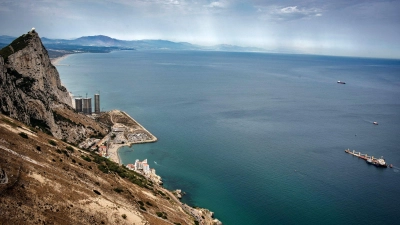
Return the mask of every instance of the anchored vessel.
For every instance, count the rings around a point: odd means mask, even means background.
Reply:
[[[360,152],[356,152],[355,150],[351,151],[349,150],[351,149],[346,149],[345,152],[352,155],[362,159],[366,160],[367,163],[370,164],[374,165],[378,167],[382,167],[387,168],[388,165],[386,163],[382,156],[380,157],[382,158],[376,158],[373,156],[368,156],[367,154],[363,154]]]
[[[343,81],[339,81],[341,80],[337,81],[338,84],[347,84]]]

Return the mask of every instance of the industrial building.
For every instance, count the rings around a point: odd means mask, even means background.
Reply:
[[[82,98],[76,98],[75,101],[75,108],[76,112],[80,112],[84,111],[82,109]]]
[[[83,113],[86,114],[92,114],[92,107],[91,98],[84,98],[83,101]]]
[[[100,114],[100,96],[99,94],[95,94],[94,97],[95,108],[95,112],[96,114]]]

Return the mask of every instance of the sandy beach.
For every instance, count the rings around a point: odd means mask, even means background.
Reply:
[[[113,110],[109,112],[109,113],[111,117],[111,121],[115,124],[119,123],[113,119],[113,116],[117,116],[117,117],[122,115],[129,120],[130,120],[137,126],[141,128],[137,129],[136,127],[136,131],[140,130],[146,133],[150,136],[150,139],[146,140],[142,140],[134,142],[126,140],[124,144],[120,144],[112,143],[111,144],[108,149],[108,153],[110,157],[110,160],[115,162],[119,164],[122,164],[121,160],[118,154],[119,147],[120,148],[124,146],[132,146],[133,144],[142,143],[147,143],[156,142],[157,138],[147,130],[140,124],[135,120],[128,114],[125,112],[117,110]],[[109,139],[108,138],[108,134],[107,136],[103,138],[100,142],[104,142]]]
[[[70,55],[71,54],[67,54],[63,55],[63,56],[51,59],[51,63],[55,66],[58,65],[62,65],[59,63]]]
[[[121,164],[121,160],[118,154],[118,149],[124,146],[129,146],[129,144],[113,144],[109,147],[108,151],[109,157],[110,155],[110,160],[119,164]]]

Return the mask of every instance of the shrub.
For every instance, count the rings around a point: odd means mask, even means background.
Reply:
[[[20,135],[20,136],[26,139],[28,139],[28,135],[26,133],[22,132],[18,134]]]
[[[95,190],[93,190],[93,192],[99,195],[101,195],[101,193],[99,191]]]
[[[81,158],[88,162],[92,162],[91,161],[90,157],[82,155],[81,154]]]
[[[74,148],[71,146],[67,146],[66,149],[71,152],[74,152]]]
[[[144,203],[142,201],[138,201],[138,203],[142,206],[144,206]]]
[[[74,159],[71,160],[73,161],[71,162],[76,163],[76,160]]]
[[[145,207],[144,206],[140,206],[140,209],[144,210],[142,211],[147,211]]]
[[[38,146],[35,148],[39,151],[41,151],[41,147],[39,146]]]
[[[148,201],[145,203],[150,206],[154,206]]]
[[[63,152],[65,156],[69,157],[69,155],[67,151],[66,150],[62,150],[62,154]]]
[[[54,146],[57,146],[57,143],[53,140],[49,140],[48,143]]]
[[[158,217],[162,217],[163,219],[167,219],[167,213],[163,212],[156,212],[156,213]]]
[[[109,172],[107,167],[103,165],[98,165],[98,169],[104,173],[108,173]]]
[[[126,214],[122,214],[122,218],[125,219],[127,218]]]
[[[118,193],[124,192],[123,191],[123,189],[119,187],[115,188],[113,190]]]

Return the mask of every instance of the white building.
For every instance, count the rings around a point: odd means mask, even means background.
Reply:
[[[150,173],[150,168],[147,162],[147,159],[146,159],[141,162],[137,159],[136,159],[134,167],[135,169],[135,171],[140,170],[142,170],[144,174],[146,174]]]

